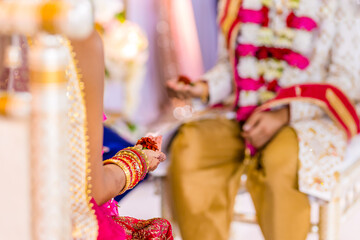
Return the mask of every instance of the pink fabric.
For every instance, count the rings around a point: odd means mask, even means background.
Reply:
[[[237,80],[237,86],[242,90],[257,90],[263,86],[265,85],[263,80],[256,80],[249,78],[244,79],[240,78],[238,79]]]
[[[119,216],[117,203],[115,200],[111,200],[108,202],[100,206],[99,207],[93,198],[91,202],[97,218],[99,227],[97,240],[128,240],[132,239],[145,240],[173,240],[171,224],[167,220],[159,218],[152,219],[148,220],[139,220],[134,218],[128,217],[123,217]]]
[[[93,204],[93,208],[98,221],[99,230],[98,235],[98,240],[126,240],[126,237],[124,229],[119,225],[115,222],[114,222],[112,218],[113,210],[114,209],[108,208],[108,205],[98,206],[94,199],[92,199],[91,202]]]
[[[291,52],[283,57],[286,62],[290,65],[294,67],[296,67],[302,70],[306,69],[309,66],[310,62],[307,58],[300,54],[293,52]]]
[[[267,27],[269,23],[269,19],[268,14],[269,16],[269,9],[266,7],[261,8],[263,9],[257,10],[245,9],[241,8],[239,11],[238,17],[241,22],[246,23],[250,23],[259,24],[263,26],[263,27]]]
[[[237,120],[240,121],[244,121],[248,119],[252,113],[257,107],[258,106],[244,106],[240,108],[239,108],[237,112]]]
[[[258,47],[255,46],[251,44],[240,44],[237,46],[236,53],[240,56],[256,56],[257,50],[258,52]]]
[[[250,155],[253,156],[254,156],[257,151],[255,147],[248,142],[245,143],[247,149],[250,151]]]
[[[148,220],[139,220],[134,218],[126,217],[120,217],[119,215],[117,202],[113,199],[102,205],[98,206],[94,199],[91,199],[91,203],[93,204],[93,208],[98,221],[99,231],[97,240],[128,240],[132,239],[147,240],[173,240],[171,224],[165,219],[160,219],[160,218]],[[103,114],[103,122],[107,119],[105,114]],[[158,141],[162,141],[161,140],[160,136]]]
[[[290,66],[296,67],[302,70],[306,69],[309,66],[310,62],[308,58],[300,54],[295,52],[290,49],[285,48],[265,47],[264,46],[258,47],[255,46],[250,44],[239,44],[236,49],[236,54],[240,57],[249,56],[253,56],[257,58],[258,59],[262,59],[273,58],[286,61]]]
[[[287,19],[287,26],[290,28],[300,29],[302,30],[311,31],[316,28],[317,28],[317,23],[312,19],[308,17],[297,17],[294,13],[290,13]]]
[[[264,17],[262,12],[258,10],[241,9],[239,12],[239,17],[241,22],[246,23],[250,23],[261,24],[263,21]]]
[[[113,199],[109,201],[103,205],[101,206],[103,207],[107,209],[108,209],[109,216],[113,217],[114,216],[119,216],[117,201],[116,201]]]
[[[240,8],[238,17],[241,22],[246,23],[260,24],[264,27],[267,27],[269,23],[269,9],[266,7],[261,8],[263,9],[257,10],[246,9]],[[317,28],[317,23],[312,19],[308,17],[300,17],[296,16],[292,11],[287,18],[287,26],[290,28],[300,29],[302,30],[311,31]]]

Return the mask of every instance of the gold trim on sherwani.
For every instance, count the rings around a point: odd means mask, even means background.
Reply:
[[[293,101],[301,101],[310,102],[317,105],[323,109],[335,123],[345,131],[349,139],[360,133],[360,121],[354,105],[340,89],[335,86],[328,84],[300,84],[287,88],[281,89],[277,96],[273,99],[259,107],[256,111],[261,111],[281,105],[287,104]]]

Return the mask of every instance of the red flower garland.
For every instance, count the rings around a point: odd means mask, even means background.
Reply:
[[[136,144],[137,145],[142,145],[143,147],[143,148],[155,151],[158,151],[159,149],[156,142],[151,138],[149,137],[144,137],[140,139],[139,139]]]
[[[272,80],[274,81],[269,82],[267,86],[267,90],[270,91],[275,92],[278,87],[279,87],[278,82],[277,80]]]

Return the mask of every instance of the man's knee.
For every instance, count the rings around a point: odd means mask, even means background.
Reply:
[[[240,127],[236,122],[225,119],[209,119],[185,124],[180,128],[171,145],[171,163],[172,167],[180,171],[206,169],[227,164],[232,163],[236,160],[239,161],[241,150],[243,150],[243,143],[240,136]]]
[[[200,122],[189,123],[185,124],[180,127],[171,144],[170,152],[171,160],[171,164],[174,169],[175,167],[177,171],[185,170],[189,168],[196,167],[191,165],[196,165],[196,162],[199,158],[199,153],[202,152],[203,145],[201,137],[202,135],[201,130],[199,127]]]
[[[262,164],[264,169],[266,180],[270,183],[268,184],[274,183],[275,184],[288,181],[293,182],[297,175],[298,167],[298,153],[299,149],[298,145],[298,141],[296,133],[291,127],[287,126],[280,130],[276,136],[269,142],[262,152],[261,164]]]

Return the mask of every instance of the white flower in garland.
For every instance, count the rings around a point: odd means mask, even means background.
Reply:
[[[270,7],[272,5],[273,1],[274,0],[261,0],[262,4],[267,7]]]
[[[302,30],[299,30],[295,31],[295,37],[293,41],[293,49],[301,54],[308,55],[309,55],[312,50],[313,33],[306,31]]]
[[[257,105],[259,100],[258,91],[241,91],[240,93],[238,105],[241,106],[255,106]]]
[[[258,34],[258,42],[262,45],[268,46],[273,44],[275,37],[274,31],[272,29],[265,27],[261,27]]]
[[[243,2],[243,6],[245,9],[260,10],[262,7],[262,1],[260,0],[244,0]]]
[[[287,3],[288,7],[292,9],[297,9],[299,6],[301,0],[289,0]]]
[[[292,46],[292,41],[288,40],[290,39],[279,37],[278,36],[274,42],[274,46],[280,48],[291,48]]]
[[[293,40],[295,36],[295,32],[294,30],[289,28],[286,28],[281,30],[276,33],[277,36],[274,42],[274,46],[282,48],[291,48],[292,46]]]
[[[240,77],[245,78],[259,79],[258,66],[258,60],[254,57],[242,57],[244,58],[240,58],[240,59],[237,69]]]
[[[248,23],[250,24],[243,24],[242,28],[241,33],[238,38],[238,42],[242,44],[249,44],[259,45],[258,36],[259,36],[259,32],[261,28],[262,27],[257,24],[252,24]]]
[[[263,73],[263,76],[266,81],[268,82],[272,81],[276,79],[280,79],[281,77],[285,66],[283,65],[286,64],[282,61],[277,60],[273,59],[269,59],[266,61],[265,70]]]
[[[280,15],[282,16],[276,15],[273,17],[272,16],[271,27],[273,29],[277,32],[282,30],[286,28],[287,28],[287,23],[285,15],[288,15],[286,14],[284,15]],[[287,11],[286,8],[285,10]],[[289,11],[288,13],[290,13]]]
[[[250,106],[256,106],[260,104],[262,104],[272,99],[276,96],[276,93],[273,92],[266,89],[266,87],[261,87],[261,88],[255,91],[256,90],[241,91],[239,96],[238,105],[239,106],[243,107]]]
[[[263,87],[259,89],[258,94],[258,103],[261,104],[262,104],[272,99],[276,96],[276,93],[271,91],[269,91],[265,88],[267,87]]]
[[[274,59],[268,59],[267,63],[270,69],[283,70],[285,67],[285,63],[282,61]]]
[[[270,82],[276,79],[278,79],[282,76],[282,72],[276,69],[268,69],[263,76],[265,80],[265,81]]]
[[[267,59],[263,59],[258,61],[258,67],[257,65],[259,76],[265,75],[263,74],[267,71],[268,67]]]

